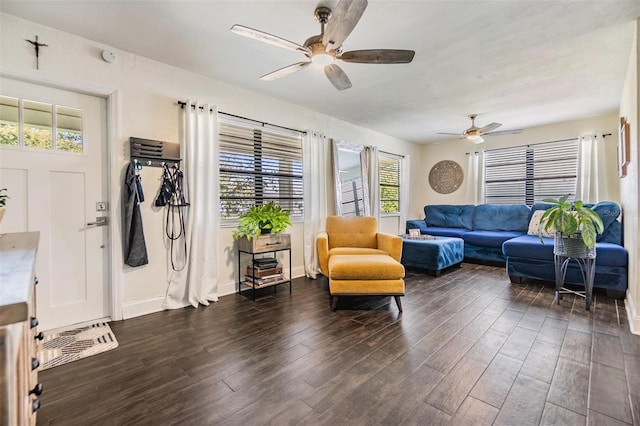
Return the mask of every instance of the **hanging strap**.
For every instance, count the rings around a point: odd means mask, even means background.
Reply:
[[[168,182],[167,186],[171,188],[171,194],[168,196],[167,203],[168,208],[165,226],[165,232],[170,242],[170,253],[172,269],[175,271],[181,271],[186,267],[187,259],[186,229],[184,215],[184,208],[190,205],[184,200],[183,185],[183,173],[178,166],[174,166],[173,173],[165,164],[163,175],[163,182],[166,178]],[[177,261],[177,255],[175,257],[174,242],[180,239],[181,237],[183,241],[183,247],[185,258],[184,264],[180,267],[176,267]]]

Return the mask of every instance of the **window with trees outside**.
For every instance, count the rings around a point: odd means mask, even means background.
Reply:
[[[83,153],[83,134],[82,111],[78,109],[57,105],[4,96],[0,96],[0,146],[9,146],[27,149],[35,149],[73,153]]]
[[[391,154],[379,152],[379,180],[380,202],[380,214],[395,214],[400,213],[400,166],[402,157]]]
[[[557,198],[569,194],[575,194],[577,180],[578,158],[578,138],[560,141],[485,151],[484,168],[485,202],[493,204],[525,204],[530,206],[547,198]]]
[[[253,206],[272,202],[291,212],[291,218],[304,217],[303,189],[302,132],[280,128],[249,120],[234,118],[219,113],[219,128],[220,208],[221,220],[234,220]]]

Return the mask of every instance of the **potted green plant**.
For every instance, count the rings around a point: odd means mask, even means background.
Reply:
[[[290,212],[272,202],[254,206],[245,213],[240,216],[238,228],[233,234],[235,240],[245,237],[249,240],[260,235],[269,233],[278,234],[283,232],[291,225]]]
[[[0,190],[0,222],[1,222],[4,215],[5,211],[6,200],[9,198],[7,194],[6,196],[7,188],[3,188],[1,189]]]
[[[583,202],[579,200],[568,202],[569,195],[565,195],[559,199],[545,199],[544,202],[552,204],[550,208],[545,211],[541,218],[540,223],[539,234],[542,242],[541,232],[543,225],[546,232],[555,228],[556,234],[556,238],[571,239],[576,240],[584,244],[589,250],[595,247],[597,234],[602,233],[604,229],[603,221],[592,209],[585,207]]]

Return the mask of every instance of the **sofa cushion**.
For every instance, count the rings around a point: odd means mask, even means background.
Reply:
[[[548,230],[545,229],[545,226],[540,227],[541,218],[545,211],[543,210],[537,210],[532,213],[527,233],[529,235],[538,235],[540,234],[544,237],[554,237],[555,233],[555,229],[552,224]]]
[[[603,234],[597,235],[597,241],[601,241],[604,234],[608,229],[616,220],[620,214],[621,211],[619,206],[615,202],[605,201],[604,202],[600,202],[593,206],[592,210],[597,213],[600,218],[603,220],[604,230]]]
[[[601,236],[598,236],[600,239],[596,241],[602,242],[606,242],[615,244],[623,246],[622,233],[622,225],[619,221],[614,221],[604,232]]]
[[[477,230],[500,231],[517,231],[526,232],[528,228],[531,209],[525,205],[506,205],[482,204],[475,207],[473,214],[473,229]]]
[[[376,219],[372,217],[354,217],[328,216],[326,222],[326,231],[329,237],[328,240],[329,248],[340,247],[354,247],[377,248],[377,240],[378,224]]]
[[[615,244],[604,242],[596,243],[596,265],[617,266],[628,266],[628,253],[622,246]]]
[[[507,257],[512,257],[536,259],[553,260],[554,238],[543,237],[544,244],[540,242],[540,238],[536,235],[524,235],[504,242],[502,246],[503,252]]]
[[[464,233],[462,237],[465,243],[471,244],[482,247],[502,247],[502,244],[507,240],[523,235],[525,233],[518,231],[494,231],[477,230]]]
[[[538,236],[528,235],[524,235],[504,242],[502,246],[503,252],[506,256],[526,259],[553,260],[554,238],[543,238],[544,243],[541,243]],[[601,242],[596,244],[596,265],[611,266],[626,266],[628,261],[627,251],[623,247],[616,244]]]
[[[432,227],[427,227],[421,231],[422,233],[435,236],[453,237],[462,238],[462,235],[470,231],[469,229],[461,228]]]
[[[428,227],[461,228],[473,229],[472,227],[473,223],[472,218],[474,210],[474,205],[427,205],[424,207],[425,221]]]
[[[405,274],[404,266],[387,255],[373,254],[349,255],[332,255],[329,260],[329,276],[331,280],[393,280],[402,279]]]
[[[342,255],[365,255],[369,254],[369,255],[373,254],[378,255],[389,255],[386,251],[378,249],[369,248],[353,247],[336,247],[329,250],[329,256]]]

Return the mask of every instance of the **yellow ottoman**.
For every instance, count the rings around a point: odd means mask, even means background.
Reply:
[[[400,312],[402,312],[400,297],[404,295],[404,279],[405,271],[403,265],[388,255],[378,254],[347,254],[330,256],[328,264],[330,293],[332,297],[332,309],[336,310],[338,296],[388,295],[394,297]]]

